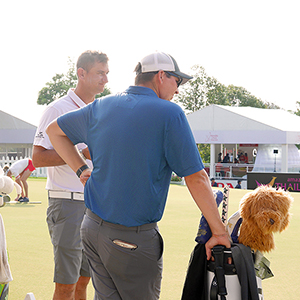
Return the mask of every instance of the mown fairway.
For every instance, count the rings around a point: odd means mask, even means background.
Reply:
[[[27,204],[8,204],[0,210],[5,225],[7,245],[12,273],[14,279],[10,284],[10,300],[23,300],[27,292],[33,292],[37,300],[48,300],[52,298],[53,288],[53,263],[52,248],[46,223],[47,196],[44,179],[29,179],[30,201],[42,201],[42,204],[31,205]],[[164,267],[161,300],[173,300],[180,299],[190,254],[195,246],[194,238],[197,232],[200,214],[185,186],[171,185],[167,204],[164,216],[159,225],[161,233],[164,238]],[[271,268],[276,277],[263,281],[263,292],[266,300],[299,299],[297,290],[300,280],[298,268],[300,264],[300,258],[298,254],[298,246],[300,246],[300,236],[296,231],[300,226],[300,193],[292,193],[295,199],[292,209],[293,214],[291,223],[288,229],[275,237],[277,250],[265,255],[271,262]],[[248,191],[242,190],[230,190],[229,201],[229,216],[237,210],[240,199]],[[93,299],[93,288],[90,283],[88,293],[88,299]],[[11,193],[12,200],[16,194]]]

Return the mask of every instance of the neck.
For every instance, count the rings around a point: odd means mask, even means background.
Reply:
[[[96,96],[92,94],[87,91],[86,91],[78,86],[77,86],[74,91],[75,94],[86,104],[88,104],[94,101],[95,97]]]
[[[152,81],[148,82],[147,82],[137,85],[139,86],[146,87],[151,89],[157,94],[158,98],[160,94],[159,91],[159,90],[156,84]]]

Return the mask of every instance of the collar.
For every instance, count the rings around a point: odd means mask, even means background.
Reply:
[[[131,86],[124,92],[132,94],[145,95],[158,98],[157,94],[150,88],[141,86]]]
[[[74,89],[69,89],[68,91],[68,95],[72,100],[78,107],[79,108],[85,107],[86,106],[85,102],[84,102],[75,94]]]

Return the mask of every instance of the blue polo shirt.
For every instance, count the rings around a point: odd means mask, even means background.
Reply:
[[[159,98],[152,89],[138,86],[131,86],[123,93],[107,96],[97,100],[83,108],[66,114],[58,118],[58,125],[74,144],[83,143],[88,145],[92,160],[94,169],[85,187],[85,202],[87,207],[104,220],[113,223],[128,226],[137,226],[148,223],[156,222],[161,219],[165,206],[172,171],[182,177],[198,172],[204,168],[190,128],[185,115],[181,108],[176,104]]]

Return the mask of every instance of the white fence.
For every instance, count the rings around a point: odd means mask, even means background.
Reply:
[[[10,157],[12,158],[7,157],[4,157],[0,158],[0,165],[2,169],[5,165],[11,165],[15,162],[19,160],[23,159],[23,157]],[[35,168],[37,169],[33,171],[30,177],[47,177],[47,168],[45,167],[41,168]],[[26,156],[25,158],[27,158]]]

